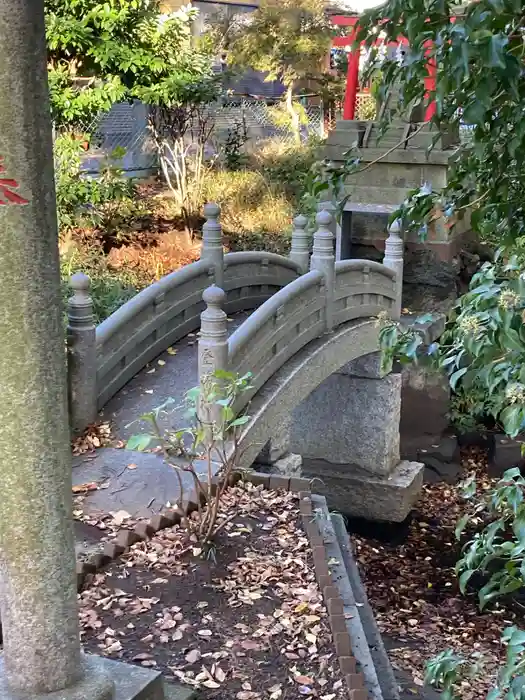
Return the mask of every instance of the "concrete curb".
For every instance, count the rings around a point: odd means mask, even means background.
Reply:
[[[345,568],[343,557],[327,506],[326,500],[323,496],[313,495],[312,501],[316,521],[320,530],[333,583],[337,590],[343,602],[346,626],[351,640],[352,650],[364,677],[366,686],[373,700],[385,700],[381,688],[365,631],[361,619],[361,612],[354,595],[350,581]]]
[[[384,700],[399,700],[399,694],[398,685],[371,607],[368,600],[365,588],[361,580],[357,564],[354,558],[351,543],[345,526],[343,517],[339,514],[331,513],[331,519],[341,552],[344,565],[359,611],[360,616],[383,695]]]

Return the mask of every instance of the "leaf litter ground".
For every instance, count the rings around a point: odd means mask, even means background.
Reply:
[[[307,694],[332,700],[342,693],[321,597],[315,586],[306,539],[299,525],[297,504],[291,495],[260,491],[239,497],[238,488],[232,492],[223,515],[228,518],[238,507],[241,513],[226,527],[219,541],[216,565],[182,551],[192,545],[177,527],[161,532],[148,544],[141,543],[105,573],[98,574],[81,597],[83,639],[87,650],[161,670],[168,677],[202,689],[210,698],[220,693],[210,685],[219,683],[221,696],[247,700]],[[415,697],[423,685],[424,665],[429,658],[448,647],[468,657],[480,654],[488,661],[473,685],[465,681],[460,691],[463,700],[483,699],[505,652],[500,643],[501,632],[510,623],[525,627],[524,610],[519,604],[497,604],[480,614],[475,593],[461,596],[454,571],[460,548],[454,537],[455,525],[465,509],[459,486],[439,483],[427,485],[401,537],[387,542],[367,530],[366,536],[352,535],[354,549],[368,595],[394,667],[410,672],[414,686],[408,683],[403,698]],[[114,536],[123,523],[131,528],[135,522],[127,512],[84,514],[81,500],[89,491],[89,483],[75,495],[77,521],[102,531],[101,544]],[[488,477],[483,458],[466,460],[464,476],[475,471],[484,490],[496,482]],[[289,580],[292,568],[307,590],[316,591],[317,601],[308,602],[308,594],[291,590]],[[164,616],[172,613],[175,631],[159,630]],[[309,663],[309,648],[317,647],[318,666]],[[294,638],[296,622],[312,628],[303,630]],[[261,598],[251,598],[241,592],[263,593]],[[309,605],[303,612],[294,612],[303,602]],[[168,604],[181,610],[170,612]],[[291,565],[286,557],[294,554]],[[277,620],[283,629],[269,621]],[[307,563],[305,571],[298,561]],[[297,595],[302,599],[293,607]]]
[[[80,596],[80,614],[83,643],[87,651],[134,663],[161,671],[165,677],[198,689],[201,697],[243,700],[278,699],[305,696],[334,700],[345,697],[322,597],[315,579],[308,540],[302,528],[297,497],[292,494],[268,491],[246,484],[229,489],[225,496],[221,518],[232,518],[219,534],[214,561],[201,556],[196,542],[179,526],[160,531],[149,541],[135,544],[128,553],[102,573],[96,574]]]
[[[400,541],[390,542],[353,535],[355,553],[371,604],[394,666],[410,670],[415,686],[423,686],[424,664],[436,654],[448,648],[475,660],[479,653],[488,660],[484,669],[472,682],[464,682],[459,691],[463,700],[480,700],[485,697],[505,652],[499,641],[503,628],[513,624],[524,626],[523,609],[515,599],[494,605],[485,612],[480,613],[475,590],[464,596],[460,594],[454,569],[461,550],[454,533],[458,519],[466,511],[460,485],[438,484],[426,485]],[[483,458],[465,459],[464,477],[475,471],[482,490],[490,488],[497,480],[488,477]]]

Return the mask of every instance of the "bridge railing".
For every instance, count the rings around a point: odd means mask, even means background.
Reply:
[[[205,307],[202,296],[205,289],[214,283],[226,291],[224,307],[228,313],[255,308],[300,276],[305,269],[305,258],[296,252],[304,246],[306,220],[299,219],[292,233],[292,250],[289,257],[261,251],[224,254],[222,230],[219,221],[220,210],[216,204],[207,204],[204,211],[206,219],[203,229],[201,259],[167,275],[140,292],[95,328],[92,302],[89,292],[90,283],[88,276],[78,273],[71,278],[73,294],[68,303],[68,330],[67,335],[70,414],[73,431],[80,432],[95,421],[98,412],[138,371],[173,344],[199,327],[201,313]]]
[[[251,390],[243,395],[241,409],[288,360],[313,340],[343,324],[356,319],[373,317],[384,311],[394,318],[399,318],[401,310],[403,247],[397,222],[391,225],[385,247],[384,264],[366,260],[347,260],[336,262],[334,252],[334,235],[331,230],[332,218],[329,212],[321,211],[317,216],[318,227],[315,234],[309,272],[284,287],[265,302],[228,338],[227,315],[223,308],[226,296],[220,288],[213,286],[207,289],[203,297],[207,307],[201,315],[201,329],[199,341],[199,375],[201,382],[206,375],[219,369],[241,373],[252,372]],[[206,422],[209,415],[209,407],[203,407],[201,417]]]

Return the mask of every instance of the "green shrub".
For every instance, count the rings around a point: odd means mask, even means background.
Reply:
[[[74,228],[91,228],[114,229],[139,213],[139,208],[134,199],[137,193],[135,181],[125,177],[115,163],[126,153],[123,149],[116,149],[109,158],[101,163],[100,175],[96,178],[85,174],[81,169],[82,159],[87,141],[84,137],[64,132],[56,138],[54,146],[57,211],[60,229],[62,233]]]
[[[287,253],[289,246],[289,237],[294,210],[292,204],[278,188],[271,185],[262,173],[246,170],[232,172],[217,170],[209,173],[204,183],[204,200],[217,202],[221,207],[221,222],[231,250],[266,250],[283,254]]]
[[[463,488],[464,497],[470,502],[470,509],[460,520],[456,528],[456,536],[459,540],[468,524],[477,527],[483,525],[463,547],[462,555],[456,566],[456,571],[459,575],[460,590],[464,593],[468,583],[475,574],[481,574],[484,584],[477,594],[481,610],[490,601],[523,588],[525,580],[525,481],[518,468],[507,470],[494,487],[478,496],[475,478],[468,479]]]
[[[449,649],[441,653],[427,663],[425,681],[440,689],[442,700],[460,700],[461,696],[457,692],[463,679],[469,679],[471,685],[476,683],[476,678],[480,677],[483,671],[484,659],[475,653],[470,660],[455,654]],[[505,663],[500,667],[495,684],[485,700],[523,700],[525,696],[525,632],[514,626],[504,629],[501,641],[506,647],[506,656]]]
[[[306,142],[299,145],[291,142],[277,139],[270,139],[262,143],[252,156],[252,167],[263,174],[269,183],[281,189],[297,208],[304,191],[307,177],[319,157],[322,143],[319,139],[311,138]]]
[[[460,298],[450,318],[445,332],[438,343],[433,343],[425,354],[420,352],[424,346],[423,337],[414,329],[406,330],[396,323],[387,321],[380,334],[385,366],[397,357],[403,362],[418,362],[428,364],[441,371],[448,377],[451,390],[455,392],[460,389],[472,399],[470,410],[476,416],[491,415],[510,437],[515,438],[525,427],[525,294],[524,259],[515,255],[505,259],[500,251],[494,263],[485,263],[480,272],[474,276],[469,292]]]
[[[88,247],[72,244],[69,249],[61,254],[61,271],[64,308],[72,292],[69,286],[69,278],[76,272],[83,272],[91,278],[91,295],[93,300],[95,323],[100,323],[143,288],[148,285],[150,281],[140,277],[138,273],[130,270],[115,270],[108,267],[105,255],[100,247],[95,244]]]

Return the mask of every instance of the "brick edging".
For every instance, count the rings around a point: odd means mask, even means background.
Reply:
[[[349,700],[370,700],[362,672],[358,671],[357,662],[353,654],[351,641],[345,618],[343,601],[337,588],[334,584],[328,565],[328,558],[323,539],[317,523],[312,505],[312,494],[310,490],[310,480],[303,478],[287,477],[249,471],[233,474],[229,484],[233,485],[241,480],[271,490],[282,490],[298,494],[303,526],[311,547],[316,579],[322,594],[327,611],[335,649],[341,671],[346,687]],[[148,521],[140,521],[131,529],[122,527],[113,540],[106,542],[102,552],[97,552],[82,562],[77,562],[77,590],[81,590],[88,576],[94,574],[99,570],[118,558],[135,543],[151,539],[160,530],[179,524],[184,517],[198,509],[194,491],[186,504],[185,511],[167,509],[155,515]],[[211,488],[216,488],[218,482],[214,481]]]

